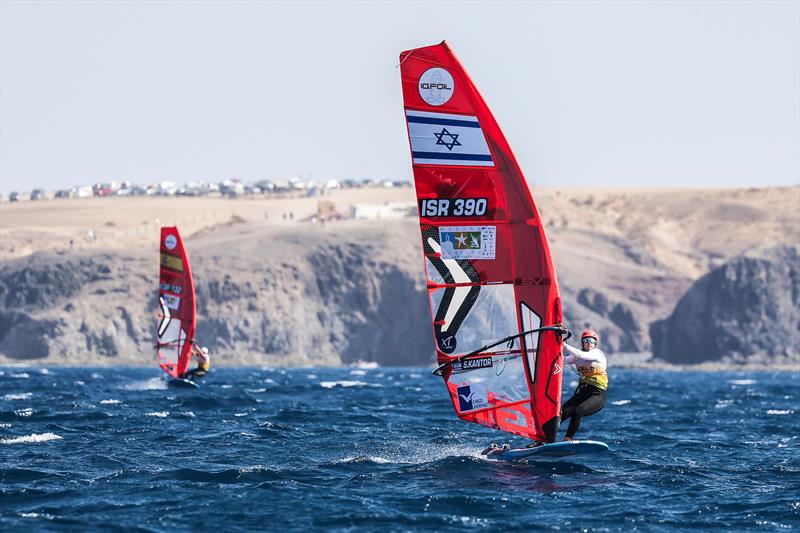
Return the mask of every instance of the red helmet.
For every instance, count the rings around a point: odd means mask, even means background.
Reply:
[[[596,340],[594,341],[599,341],[599,337],[597,333],[593,330],[587,329],[588,330],[584,330],[581,334],[581,341],[582,341],[586,338],[593,338]]]

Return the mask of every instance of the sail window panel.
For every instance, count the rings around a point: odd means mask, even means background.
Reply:
[[[519,353],[497,356],[492,358],[492,366],[469,370],[454,371],[448,378],[448,387],[455,395],[455,404],[459,412],[463,414],[481,409],[499,407],[511,403],[528,400],[530,396],[524,366]]]
[[[531,380],[535,381],[536,360],[538,351],[539,339],[541,332],[533,332],[524,336],[525,351],[528,358],[528,363],[532,373]],[[523,331],[529,331],[542,327],[541,319],[537,313],[523,302],[520,302],[520,314],[523,327]]]
[[[176,365],[183,348],[184,342],[186,337],[185,333],[181,327],[181,321],[172,317],[163,335],[159,338],[160,346],[158,351],[159,355],[159,361],[160,365]]]
[[[515,307],[514,288],[513,284],[499,284],[474,287],[441,288],[430,291],[430,300],[436,331],[440,333],[440,338],[451,335],[454,348],[448,355],[464,354],[518,332],[518,325]],[[506,345],[493,348],[494,351],[507,351]],[[518,350],[520,344],[516,341],[510,350]],[[475,289],[478,296],[473,299]]]

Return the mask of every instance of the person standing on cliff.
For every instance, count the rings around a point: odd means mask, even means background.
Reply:
[[[570,419],[570,421],[564,440],[570,442],[579,428],[582,417],[594,414],[601,410],[606,402],[606,394],[608,386],[607,363],[605,354],[597,347],[599,338],[596,332],[592,330],[584,330],[581,335],[581,350],[577,349],[564,343],[564,347],[569,354],[565,357],[565,363],[575,365],[580,376],[580,382],[573,396],[562,406],[561,415],[561,422]]]
[[[208,373],[211,365],[209,352],[208,348],[204,346],[200,347],[197,343],[193,343],[191,353],[192,356],[196,357],[198,366],[195,368],[185,373],[182,378],[191,380],[192,381],[205,377]]]

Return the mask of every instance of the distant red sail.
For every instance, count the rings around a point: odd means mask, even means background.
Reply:
[[[410,143],[438,362],[457,415],[462,419],[538,440],[553,441],[559,424],[563,364],[560,360],[563,342],[558,332],[539,328],[561,324],[562,314],[557,280],[542,221],[526,181],[503,134],[479,92],[446,43],[405,51],[400,56],[403,97]],[[509,336],[516,336],[504,344],[470,355],[475,350]]]
[[[163,370],[173,377],[178,377],[186,372],[191,356],[191,344],[194,339],[196,323],[195,289],[191,270],[187,255],[177,227],[162,227],[160,242],[160,270],[158,295],[159,319],[157,334],[157,349],[159,364]]]

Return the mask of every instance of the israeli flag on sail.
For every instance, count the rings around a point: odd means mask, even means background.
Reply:
[[[471,116],[420,111],[406,110],[412,154],[413,164],[472,166],[494,166],[491,154],[477,117]]]

